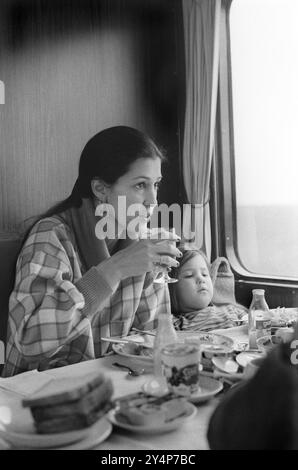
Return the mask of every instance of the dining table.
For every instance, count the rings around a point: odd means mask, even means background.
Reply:
[[[131,359],[114,354],[111,354],[100,358],[40,372],[35,370],[22,373],[12,377],[0,379],[0,430],[2,421],[9,410],[11,420],[20,418],[23,412],[22,400],[33,394],[50,381],[60,377],[67,378],[86,374],[96,371],[100,372],[111,379],[114,391],[112,399],[116,399],[143,390],[144,385],[153,379],[152,366],[145,368],[145,373],[138,376],[131,376],[124,370],[114,367],[112,363],[119,362],[125,365],[132,366]],[[187,420],[175,429],[167,432],[145,433],[123,429],[114,425],[110,434],[104,441],[93,447],[101,451],[126,450],[177,450],[208,450],[207,434],[209,419],[225,392],[221,392],[204,401],[195,404],[196,412],[192,418]],[[11,448],[12,446],[4,440],[0,438],[0,448]],[[245,334],[240,329],[240,333],[245,339]],[[233,329],[230,334],[233,336]]]

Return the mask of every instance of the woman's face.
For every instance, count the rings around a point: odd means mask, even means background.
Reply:
[[[179,307],[182,313],[199,310],[208,306],[212,300],[213,294],[213,287],[208,268],[204,259],[199,253],[182,265],[178,277],[179,281],[176,286],[176,291]]]
[[[130,166],[129,170],[112,185],[106,188],[106,197],[107,203],[111,204],[114,208],[116,221],[121,225],[127,226],[130,220],[134,219],[140,214],[135,210],[133,206],[130,214],[125,214],[119,203],[119,196],[125,196],[126,205],[126,212],[132,204],[138,204],[141,208],[143,213],[139,220],[141,224],[146,225],[150,218],[154,209],[157,204],[157,192],[162,178],[161,171],[161,159],[157,157],[155,158],[139,158]],[[121,198],[122,203],[125,200]]]

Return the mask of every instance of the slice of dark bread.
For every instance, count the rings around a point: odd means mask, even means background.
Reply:
[[[80,429],[90,426],[98,420],[111,409],[111,403],[106,403],[105,407],[99,407],[99,409],[93,411],[86,415],[76,414],[70,414],[66,416],[57,417],[38,422],[37,420],[35,423],[35,427],[37,432],[41,434],[47,434],[60,433]]]
[[[48,406],[68,403],[69,402],[73,402],[78,400],[92,390],[97,387],[105,381],[103,374],[98,372],[91,372],[87,374],[75,377],[61,378],[55,378],[41,390],[32,395],[30,398],[27,398],[22,401],[23,406],[33,408],[33,407]]]
[[[113,388],[111,380],[107,379],[106,381],[87,393],[81,398],[77,400],[55,405],[31,407],[31,411],[34,418],[38,422],[50,419],[68,416],[69,414],[84,416],[88,416],[88,414],[98,409],[106,403],[110,401],[113,393]]]

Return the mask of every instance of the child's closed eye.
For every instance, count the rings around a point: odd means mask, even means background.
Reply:
[[[193,276],[193,272],[191,271],[186,271],[182,273],[181,276],[183,278],[189,278]]]

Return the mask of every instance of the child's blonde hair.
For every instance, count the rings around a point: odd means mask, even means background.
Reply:
[[[207,267],[210,275],[211,267],[206,255],[204,252],[193,245],[189,246],[189,245],[184,246],[183,244],[178,245],[178,249],[183,253],[183,257],[179,259],[180,264],[178,268],[173,268],[171,272],[171,277],[178,279],[181,269],[186,262],[198,255],[203,257]],[[171,305],[172,313],[175,315],[179,314],[179,301],[177,297],[177,283],[172,283],[174,284],[169,284],[169,288],[171,300]]]

